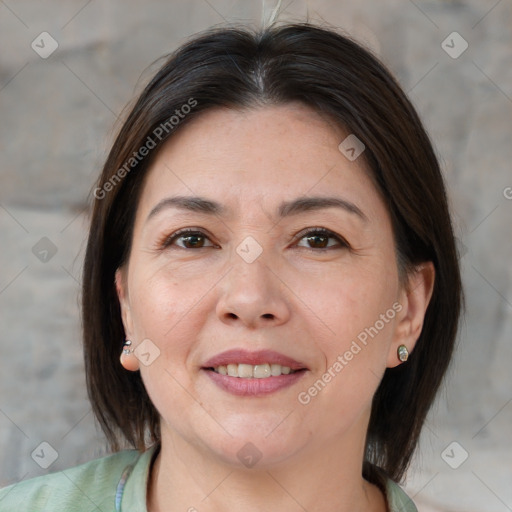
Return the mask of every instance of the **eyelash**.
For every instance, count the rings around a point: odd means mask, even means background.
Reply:
[[[323,252],[331,250],[334,248],[345,248],[350,249],[351,247],[345,239],[339,235],[327,229],[318,227],[319,228],[311,228],[298,234],[296,238],[300,241],[308,236],[319,235],[323,237],[333,238],[338,242],[338,246],[333,246],[322,248],[303,247],[304,249],[315,252]],[[200,236],[208,238],[208,236],[202,231],[192,228],[185,228],[165,237],[159,245],[163,249],[169,248],[176,240],[186,235],[191,236]],[[181,249],[188,250],[192,250],[193,248],[178,247]],[[199,247],[200,250],[211,246]]]

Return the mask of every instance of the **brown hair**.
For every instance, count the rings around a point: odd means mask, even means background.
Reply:
[[[129,113],[114,143],[97,184],[83,275],[83,312],[85,365],[88,391],[94,412],[113,450],[120,450],[123,439],[141,451],[160,440],[159,416],[145,389],[139,372],[127,372],[118,362],[125,337],[114,280],[115,271],[128,259],[136,209],[144,178],[155,156],[166,139],[200,113],[219,106],[237,109],[299,101],[326,115],[366,145],[364,156],[369,172],[386,203],[392,218],[399,269],[408,271],[421,261],[433,261],[436,273],[435,285],[420,337],[407,363],[386,371],[374,398],[367,436],[364,474],[370,477],[375,464],[396,481],[402,478],[416,446],[423,423],[449,364],[453,352],[462,300],[460,272],[444,184],[433,148],[415,110],[389,71],[368,51],[350,39],[333,31],[308,24],[288,24],[255,31],[243,28],[214,29],[195,37],[170,56],[145,88]]]

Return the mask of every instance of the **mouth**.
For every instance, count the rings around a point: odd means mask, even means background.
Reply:
[[[305,368],[293,370],[288,366],[284,366],[274,363],[266,363],[254,365],[242,363],[233,363],[226,365],[221,365],[204,369],[211,370],[219,374],[239,378],[251,378],[262,379],[291,374],[305,370]]]
[[[221,389],[235,395],[248,396],[262,396],[290,386],[303,376],[309,369],[302,363],[282,354],[268,350],[253,352],[242,350],[230,350],[214,357],[207,361],[201,368]]]

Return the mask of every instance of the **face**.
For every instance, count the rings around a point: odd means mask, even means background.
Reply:
[[[405,312],[405,296],[399,282],[390,217],[360,158],[350,162],[337,147],[347,134],[303,105],[290,104],[241,112],[221,109],[207,111],[176,134],[159,153],[147,176],[137,211],[129,262],[116,275],[126,334],[139,349],[141,375],[150,397],[161,416],[162,436],[171,435],[224,462],[241,465],[237,452],[250,441],[263,455],[260,464],[275,464],[340,443],[363,443],[373,396],[386,367],[394,364]]]

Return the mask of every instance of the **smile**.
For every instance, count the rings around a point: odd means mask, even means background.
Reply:
[[[287,356],[271,350],[249,351],[241,349],[234,349],[219,354],[205,362],[201,369],[221,390],[237,396],[263,396],[273,393],[291,386],[301,379],[308,370],[305,365]]]
[[[239,364],[235,364],[221,365],[213,368],[213,371],[222,375],[227,375],[231,377],[246,378],[254,378],[261,379],[275,377],[282,375],[286,375],[296,372],[300,370],[293,370],[288,366],[283,366],[279,364],[273,364],[267,363],[254,365],[241,363]]]

